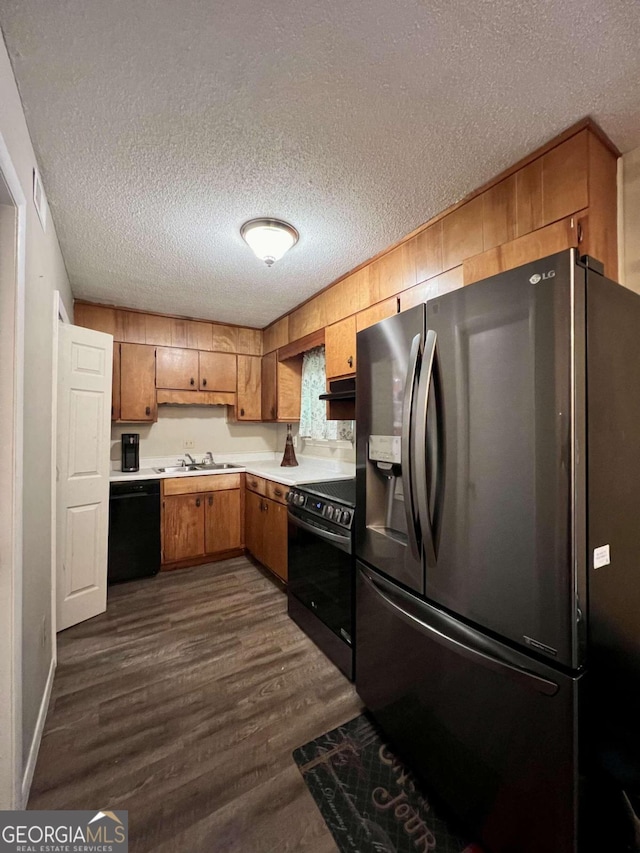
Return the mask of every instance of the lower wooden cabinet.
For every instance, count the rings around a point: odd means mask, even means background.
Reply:
[[[162,493],[162,563],[164,568],[173,568],[228,556],[243,548],[243,475],[213,475],[189,478],[174,478],[163,480]]]
[[[263,499],[264,524],[262,562],[283,580],[288,580],[288,568],[287,564],[288,556],[287,540],[288,534],[287,507],[269,499]]]
[[[205,553],[213,553],[242,547],[241,493],[240,489],[213,492],[204,496],[205,502]]]
[[[163,534],[163,562],[170,563],[205,555],[205,496],[197,494],[167,496],[163,498],[162,526]]]
[[[278,500],[273,500],[246,488],[246,527],[245,544],[248,551],[259,561],[286,582],[288,576],[287,569],[288,550],[287,545],[287,506]],[[284,498],[287,488],[267,481],[269,486],[279,486]]]

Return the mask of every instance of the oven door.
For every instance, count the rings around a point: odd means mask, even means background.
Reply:
[[[353,569],[350,533],[340,534],[320,525],[317,520],[305,513],[298,513],[290,508],[288,516],[288,593],[313,614],[332,632],[343,641],[351,645],[352,639],[353,584]]]

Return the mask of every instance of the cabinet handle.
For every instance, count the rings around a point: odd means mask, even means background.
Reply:
[[[283,493],[280,489],[276,488],[274,491],[275,495],[280,496],[284,495],[283,494]]]
[[[347,358],[348,365],[349,367],[353,367],[353,356],[349,356],[348,360]]]
[[[264,505],[264,511],[267,512],[268,512],[268,504],[265,500]]]
[[[207,383],[207,382],[206,378],[203,378],[202,383],[203,387],[206,387]]]
[[[241,408],[240,411],[241,416],[244,416],[245,412],[245,409],[243,408]]]
[[[209,496],[208,501],[209,506],[212,506],[213,504],[213,496]]]
[[[196,501],[196,507],[200,507],[201,503],[200,498],[197,498]]]
[[[145,410],[146,415],[149,416],[151,413],[151,409],[148,405]]]
[[[191,377],[190,380],[190,385],[193,386],[195,385],[195,381],[193,377]]]
[[[583,227],[582,222],[578,221],[577,226],[577,241],[579,245],[583,240]]]

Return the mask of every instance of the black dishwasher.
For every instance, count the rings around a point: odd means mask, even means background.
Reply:
[[[108,566],[108,582],[111,583],[152,576],[159,572],[161,559],[160,516],[160,480],[148,480],[146,481],[122,482],[112,483],[110,487],[110,504]]]

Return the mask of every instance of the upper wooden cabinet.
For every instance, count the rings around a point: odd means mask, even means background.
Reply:
[[[262,420],[288,422],[300,420],[302,355],[279,361],[276,352],[263,356],[261,375],[262,385],[261,392]]]
[[[263,334],[263,354],[268,354],[279,348],[287,345],[290,339],[289,334],[289,315],[284,316],[271,325],[264,329]]]
[[[262,341],[263,335],[261,330],[246,328],[237,328],[237,352],[241,354],[258,356],[262,356]]]
[[[212,328],[212,324],[207,322],[190,320],[186,321],[187,347],[198,350],[208,351],[212,351],[213,347]]]
[[[462,266],[465,286],[496,274],[545,257],[571,247],[579,247],[582,253],[583,237],[587,232],[587,216],[578,214],[557,222],[518,238],[510,242],[465,260]]]
[[[277,417],[277,352],[272,352],[262,357],[261,364],[261,415],[263,421],[274,421]]]
[[[123,312],[115,308],[108,307],[86,303],[75,302],[74,307],[74,323],[77,325],[103,332],[113,335],[115,341],[120,341],[124,340],[124,329]]]
[[[156,387],[165,389],[186,390],[197,390],[199,386],[199,352],[192,350],[174,347],[158,347],[156,351]]]
[[[236,420],[260,421],[262,416],[261,399],[261,358],[257,356],[243,355],[237,355],[237,395]]]
[[[326,375],[328,379],[353,374],[356,370],[356,316],[351,316],[326,328],[325,333],[326,363]]]
[[[235,392],[237,383],[237,368],[236,355],[213,352],[199,352],[199,390]]]
[[[120,415],[119,420],[125,422],[153,422],[157,420],[157,411],[155,377],[155,347],[138,344],[120,343]]]
[[[355,333],[398,311],[485,277],[572,246],[602,261],[607,276],[617,278],[617,223],[616,150],[594,123],[584,120],[498,176],[492,182],[440,214],[417,231],[271,324],[263,332],[202,321],[183,320],[79,303],[76,307],[76,322],[111,333],[122,342],[200,350],[201,358],[208,353],[261,357],[261,412],[263,420],[294,420],[299,418],[299,363],[289,356],[300,353],[309,338],[323,333],[327,351],[327,377],[347,376],[355,370]],[[242,364],[239,390],[244,396],[244,411],[256,387],[257,366],[248,360]],[[199,389],[212,389],[209,375],[206,386],[200,382]],[[183,386],[161,392],[184,393]],[[229,383],[224,385],[224,393],[236,390]]]
[[[262,355],[262,330],[246,327],[238,327],[198,320],[181,319],[159,314],[153,314],[82,302],[76,302],[74,306],[74,322],[78,325],[112,334],[115,341],[192,349],[194,350]]]

